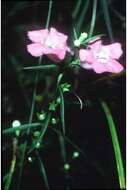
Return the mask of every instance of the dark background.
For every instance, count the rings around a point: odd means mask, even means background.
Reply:
[[[125,105],[126,101],[125,86],[125,72],[111,79],[108,78],[108,73],[98,75],[91,71],[81,69],[78,73],[68,70],[65,76],[65,81],[70,81],[73,85],[77,93],[81,98],[85,104],[81,112],[79,105],[71,104],[71,102],[76,100],[73,94],[65,95],[65,111],[66,133],[68,137],[84,151],[86,158],[85,160],[82,156],[72,161],[72,154],[75,149],[67,143],[67,152],[71,167],[69,172],[70,176],[69,181],[71,189],[82,188],[82,189],[93,188],[118,188],[119,186],[113,149],[110,135],[105,116],[99,103],[99,99],[104,99],[108,104],[111,110],[116,125],[124,162],[125,165]],[[3,129],[11,126],[12,121],[19,119],[22,124],[28,122],[34,79],[34,72],[22,71],[22,67],[34,65],[37,65],[38,59],[31,56],[26,49],[26,45],[30,42],[27,38],[27,31],[46,27],[45,26],[48,8],[48,1],[2,1],[2,88],[2,125]],[[44,148],[39,151],[44,161],[51,190],[56,188],[65,189],[66,183],[62,167],[63,165],[60,155],[60,151],[56,134],[49,130],[45,138]],[[73,9],[76,1],[53,1],[52,16],[49,24],[69,36],[71,36],[73,23],[76,23],[78,19],[74,20],[71,15]],[[109,2],[109,9],[111,18],[115,41],[120,42],[124,51],[123,55],[119,61],[125,68],[125,0],[121,1],[117,0],[113,0]],[[40,190],[45,188],[39,172],[39,168],[36,158],[32,164],[28,162],[26,157],[26,163],[23,172],[21,190],[29,189],[34,190]],[[36,101],[36,112],[46,108],[47,102],[46,97],[42,95],[48,85],[46,81],[54,81],[54,73],[49,72],[48,74],[39,72],[39,81],[37,89],[37,94],[43,96],[42,101]],[[3,177],[8,171],[12,154],[12,140],[11,136],[7,137],[3,137]],[[109,41],[107,30],[101,9],[101,4],[98,3],[96,26],[93,34],[107,34],[104,40]],[[81,32],[85,31],[91,20],[92,8],[92,0],[84,20]],[[19,166],[17,165],[12,184],[11,189],[16,190],[17,184],[17,178]],[[107,78],[101,81],[96,84],[92,85],[96,80],[106,76]],[[121,19],[114,13],[114,9],[121,15]],[[23,142],[25,138],[25,134],[20,141]],[[44,62],[48,62],[48,58],[44,58]],[[37,121],[36,115],[33,121]],[[47,91],[50,98],[50,91]],[[31,156],[34,158],[34,152]],[[20,157],[20,152],[17,156]]]

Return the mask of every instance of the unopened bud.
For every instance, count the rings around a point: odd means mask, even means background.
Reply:
[[[81,46],[80,45],[80,41],[78,39],[74,41],[74,45],[77,47]]]
[[[81,37],[83,40],[87,38],[88,36],[88,34],[84,32],[85,33],[81,33]]]
[[[65,165],[64,163],[64,168],[65,170],[69,170],[70,169],[70,165],[66,163]]]

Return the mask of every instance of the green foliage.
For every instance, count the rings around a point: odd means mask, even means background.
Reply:
[[[52,101],[54,102],[49,103],[49,111],[55,111],[58,104],[57,105],[56,101]]]
[[[60,112],[61,122],[62,126],[63,134],[65,134],[65,124],[64,111],[64,99],[63,92],[61,88],[62,87],[59,87],[60,99],[61,100],[60,105]]]
[[[63,93],[65,92],[69,92],[70,90],[71,85],[67,83],[64,83],[60,85],[61,89]]]
[[[87,46],[85,45],[91,41],[93,41],[102,37],[103,36],[105,36],[105,34],[99,34],[101,35],[96,35],[92,37],[89,38],[89,37],[82,42],[81,45],[84,45]]]
[[[76,19],[80,9],[82,0],[77,0],[75,7],[72,13],[72,17],[75,19]]]
[[[43,121],[46,117],[46,112],[40,112],[42,113],[37,113],[37,116],[40,121]]]
[[[38,151],[36,149],[36,156],[39,163],[39,167],[41,175],[45,183],[45,185],[46,189],[50,189],[49,186],[48,179],[46,174],[46,170],[45,169],[44,164],[40,156]]]
[[[11,128],[13,127],[5,129],[4,129],[2,133],[4,135],[12,134],[16,132],[16,130],[20,130],[20,131],[29,129],[30,128],[36,128],[41,126],[41,124],[39,123],[30,123],[32,124],[27,123],[29,124],[20,125],[20,128],[19,126],[17,127]]]
[[[90,29],[89,33],[89,37],[93,37],[92,36],[93,33],[96,20],[96,16],[97,4],[97,0],[93,0],[93,11],[92,16]]]
[[[113,41],[114,37],[113,36],[112,26],[109,13],[108,5],[108,1],[104,0],[101,0],[101,2],[103,13],[104,18],[105,22],[108,32],[110,40]]]
[[[52,64],[53,65],[43,65],[39,66],[41,65],[37,66],[24,67],[23,70],[40,70],[38,71],[45,70],[52,70],[56,69],[57,66]]]
[[[101,104],[102,107],[107,119],[108,125],[110,132],[112,141],[115,154],[116,163],[117,167],[118,175],[119,179],[120,189],[125,189],[125,177],[123,164],[121,152],[120,146],[118,138],[117,132],[114,121],[109,108],[106,102],[102,101]]]
[[[85,16],[87,12],[89,5],[90,1],[88,0],[82,2],[84,3],[82,7],[83,7],[83,8],[78,18],[77,24],[76,27],[77,34],[79,34],[84,20],[85,18]]]

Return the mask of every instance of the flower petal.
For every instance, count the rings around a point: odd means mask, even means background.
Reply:
[[[85,68],[83,69],[89,69],[87,70],[92,69],[92,64],[88,64],[88,63],[81,62],[80,65],[81,63],[81,67]]]
[[[50,30],[50,34],[55,37],[55,36],[58,37],[61,42],[62,43],[66,43],[66,42],[68,38],[68,36],[64,34],[59,32],[54,28],[52,27]]]
[[[29,39],[33,42],[39,42],[44,43],[44,42],[47,37],[49,32],[48,33],[48,29],[42,29],[44,30],[39,30],[29,31],[28,34]]]
[[[117,73],[121,72],[124,68],[118,61],[110,59],[108,63],[104,64],[97,62],[93,64],[91,64],[92,67],[95,72],[98,73],[108,72],[113,73]]]
[[[41,44],[39,43],[32,43],[34,44],[27,45],[27,51],[33,56],[37,57],[42,56],[43,53]]]
[[[45,53],[49,58],[55,62],[59,62],[63,60],[65,57],[66,51],[64,50],[57,49],[55,50],[51,50],[46,53],[46,50]]]
[[[101,41],[100,39],[96,41],[89,45],[90,48],[95,51],[99,51],[102,46],[102,39]]]
[[[107,48],[109,50],[110,54],[109,54],[111,58],[118,59],[119,59],[123,52],[121,46],[121,44],[119,43],[113,43],[113,44],[105,46],[105,48]]]
[[[103,64],[96,61],[93,65],[92,63],[92,67],[95,72],[98,73],[108,72],[108,69],[106,68],[106,64]]]
[[[110,60],[108,64],[106,65],[107,71],[113,73],[117,73],[121,72],[124,68],[118,61],[114,60]]]
[[[66,49],[67,49],[67,38],[69,38],[65,35],[59,32],[54,28],[51,28],[47,39],[46,40],[45,45],[49,47],[51,46],[51,47],[55,49],[57,48],[60,49],[58,48],[63,49],[61,48]]]
[[[84,61],[89,63],[90,64],[94,62],[94,56],[92,51],[90,50],[80,49],[79,53],[79,57],[81,62],[85,62]]]

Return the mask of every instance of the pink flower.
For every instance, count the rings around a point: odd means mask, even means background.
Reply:
[[[91,43],[88,47],[88,49],[80,49],[79,53],[80,61],[81,66],[86,69],[92,69],[97,73],[109,72],[114,73],[118,73],[122,71],[123,70],[123,66],[116,60],[119,59],[123,52],[121,48],[121,44],[119,43],[114,43],[110,45],[102,45],[102,41],[100,39],[97,41],[95,41]]]
[[[43,54],[48,56],[49,58],[55,62],[59,62],[63,60],[65,58],[66,52],[66,51],[70,52],[70,48],[67,45],[67,41],[68,37],[65,35],[59,32],[54,28],[51,28],[50,31],[47,29],[38,30],[30,31],[28,32],[28,36],[29,38],[33,43],[29,45],[27,45],[27,49],[29,53],[33,56],[38,57],[43,55]]]

